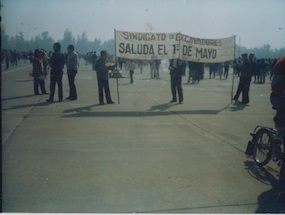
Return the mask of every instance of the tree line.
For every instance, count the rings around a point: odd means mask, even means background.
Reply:
[[[38,35],[34,38],[33,37],[29,40],[25,40],[23,32],[20,32],[16,37],[11,37],[4,32],[1,33],[1,41],[2,49],[13,50],[24,52],[28,52],[35,49],[40,48],[46,50],[47,52],[52,51],[53,43],[60,42],[62,47],[62,51],[65,52],[68,45],[72,43],[75,47],[77,52],[81,54],[85,54],[89,52],[97,51],[97,53],[103,50],[107,50],[110,55],[115,54],[115,43],[114,39],[110,39],[106,41],[96,38],[92,41],[88,40],[86,32],[84,32],[76,37],[74,35],[70,30],[66,29],[64,32],[63,39],[56,41],[50,37],[48,30]],[[242,46],[236,45],[235,52],[235,56],[238,57],[243,53],[254,53],[257,58],[263,58],[267,59],[269,58],[274,59],[279,58],[285,55],[285,48],[281,47],[278,49],[272,49],[269,44],[264,44],[263,47],[250,48],[250,49]]]
[[[62,47],[62,51],[65,52],[68,45],[73,44],[75,47],[77,52],[81,54],[86,54],[86,53],[95,51],[99,52],[104,49],[108,51],[108,53],[113,54],[115,53],[114,42],[114,38],[106,41],[102,41],[96,37],[92,42],[88,40],[86,32],[83,33],[75,38],[72,32],[66,29],[63,36],[63,39],[56,41],[50,36],[48,30],[27,41],[24,37],[23,32],[20,32],[16,37],[11,37],[4,32],[1,33],[1,41],[2,49],[10,50],[14,50],[22,52],[28,52],[33,51],[38,48],[46,50],[47,52],[52,51],[53,44],[56,42],[60,43]]]

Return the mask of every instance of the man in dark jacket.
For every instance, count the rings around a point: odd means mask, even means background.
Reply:
[[[100,105],[103,105],[104,103],[103,94],[103,90],[105,91],[105,95],[107,104],[114,104],[114,103],[111,98],[110,92],[108,79],[109,75],[109,70],[113,70],[117,65],[116,64],[112,66],[108,64],[111,64],[108,62],[107,55],[108,57],[107,51],[103,50],[105,51],[101,51],[101,55],[99,59],[95,62],[95,68],[97,75],[98,84],[99,96],[99,101]]]
[[[183,65],[183,61],[178,59],[172,59],[170,62],[169,71],[170,69],[171,82],[171,86],[172,98],[171,103],[176,102],[177,102],[177,98],[176,91],[177,89],[178,94],[179,104],[182,104],[183,102],[183,96],[182,83]]]
[[[237,91],[233,99],[237,102],[240,95],[241,92],[242,94],[242,103],[244,104],[248,104],[249,102],[249,94],[250,84],[252,76],[252,66],[249,60],[248,61],[248,56],[247,54],[243,54],[242,57],[243,62],[241,67],[240,69],[241,73],[238,87]]]
[[[51,57],[49,63],[51,68],[50,81],[50,96],[47,102],[53,102],[54,100],[54,96],[56,83],[57,83],[58,89],[58,98],[60,102],[63,100],[62,78],[63,74],[63,70],[65,62],[65,58],[64,54],[60,52],[61,47],[60,43],[54,43],[53,47],[54,51],[54,52]]]

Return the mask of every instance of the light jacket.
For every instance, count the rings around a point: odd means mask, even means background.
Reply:
[[[67,70],[78,70],[78,56],[76,52],[74,50],[73,52],[69,53],[67,57],[67,61],[66,64]]]

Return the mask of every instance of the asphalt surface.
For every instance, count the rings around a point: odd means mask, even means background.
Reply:
[[[33,91],[33,80],[28,74],[31,70],[31,65],[22,63],[7,70],[2,66],[2,208],[3,212],[94,213],[242,213],[269,212],[280,212],[285,209],[285,197],[278,181],[279,167],[271,161],[264,169],[256,166],[251,158],[246,158],[244,152],[248,142],[251,138],[249,134],[258,124],[273,127],[274,112],[269,101],[270,85],[268,78],[265,84],[251,84],[249,105],[231,104],[232,70],[227,80],[217,78],[209,79],[208,70],[205,71],[205,78],[198,84],[187,84],[187,78],[183,77],[184,104],[171,103],[170,78],[168,72],[160,71],[160,79],[150,79],[149,66],[145,67],[142,75],[137,68],[134,75],[134,84],[130,84],[127,70],[123,72],[124,78],[118,78],[119,103],[117,93],[117,79],[110,78],[111,97],[116,104],[99,106],[96,75],[89,65],[82,61],[76,79],[76,84],[79,100],[58,102],[55,95],[55,103],[46,103],[47,95],[34,96]],[[64,97],[68,96],[68,75],[64,74],[63,83]],[[238,78],[234,79],[234,93],[238,83]],[[49,79],[45,85],[49,93]]]

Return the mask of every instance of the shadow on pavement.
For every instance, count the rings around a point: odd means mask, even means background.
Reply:
[[[151,106],[151,108],[147,111],[155,111],[157,110],[162,111],[166,110],[172,106],[175,105],[177,105],[177,103],[168,103],[170,102],[162,104]]]
[[[240,111],[244,109],[244,108],[248,106],[248,104],[236,103],[235,105],[234,103],[232,107],[229,107],[229,110],[232,111]]]
[[[179,110],[181,111],[173,110],[168,110],[171,106],[182,105],[178,103],[171,103],[167,102],[169,103],[160,104],[152,106],[151,106],[149,110],[143,111],[102,111],[100,110],[96,111],[91,109],[94,107],[98,106],[105,107],[98,104],[75,108],[69,109],[62,112],[65,113],[72,113],[74,114],[62,116],[65,117],[142,117],[157,116],[178,115],[198,114],[203,115],[215,115],[228,108],[229,105],[228,105],[220,110]]]
[[[8,108],[3,108],[2,111],[9,110],[19,109],[33,107],[47,106],[51,103],[43,102],[41,103],[36,103],[21,105],[12,106]]]
[[[252,161],[245,161],[245,169],[247,169],[249,174],[256,179],[261,182],[267,185],[271,185],[272,186],[270,190],[264,192],[259,195],[257,200],[258,202],[258,207],[256,211],[256,213],[284,213],[285,211],[285,184],[281,184],[279,180],[277,179],[270,173],[264,168],[257,165]]]
[[[219,110],[205,110],[175,111],[164,111],[166,112],[160,111],[108,111],[110,112],[105,111],[101,111],[95,112],[90,110],[89,108],[93,107],[92,106],[89,106],[85,107],[72,109],[66,110],[65,109],[64,113],[68,113],[75,112],[75,113],[68,115],[62,116],[65,117],[141,117],[162,116],[173,115],[182,114],[180,115],[187,114],[206,114],[213,115],[217,114],[221,111]]]
[[[95,105],[91,105],[83,107],[74,108],[63,111],[63,113],[69,113],[73,112],[80,113],[86,113],[86,111],[92,111],[92,108],[97,106],[101,106],[98,104],[93,104]]]
[[[33,97],[36,95],[32,94],[31,95],[19,96],[7,98],[2,98],[1,101],[11,100],[16,99],[26,98]]]

